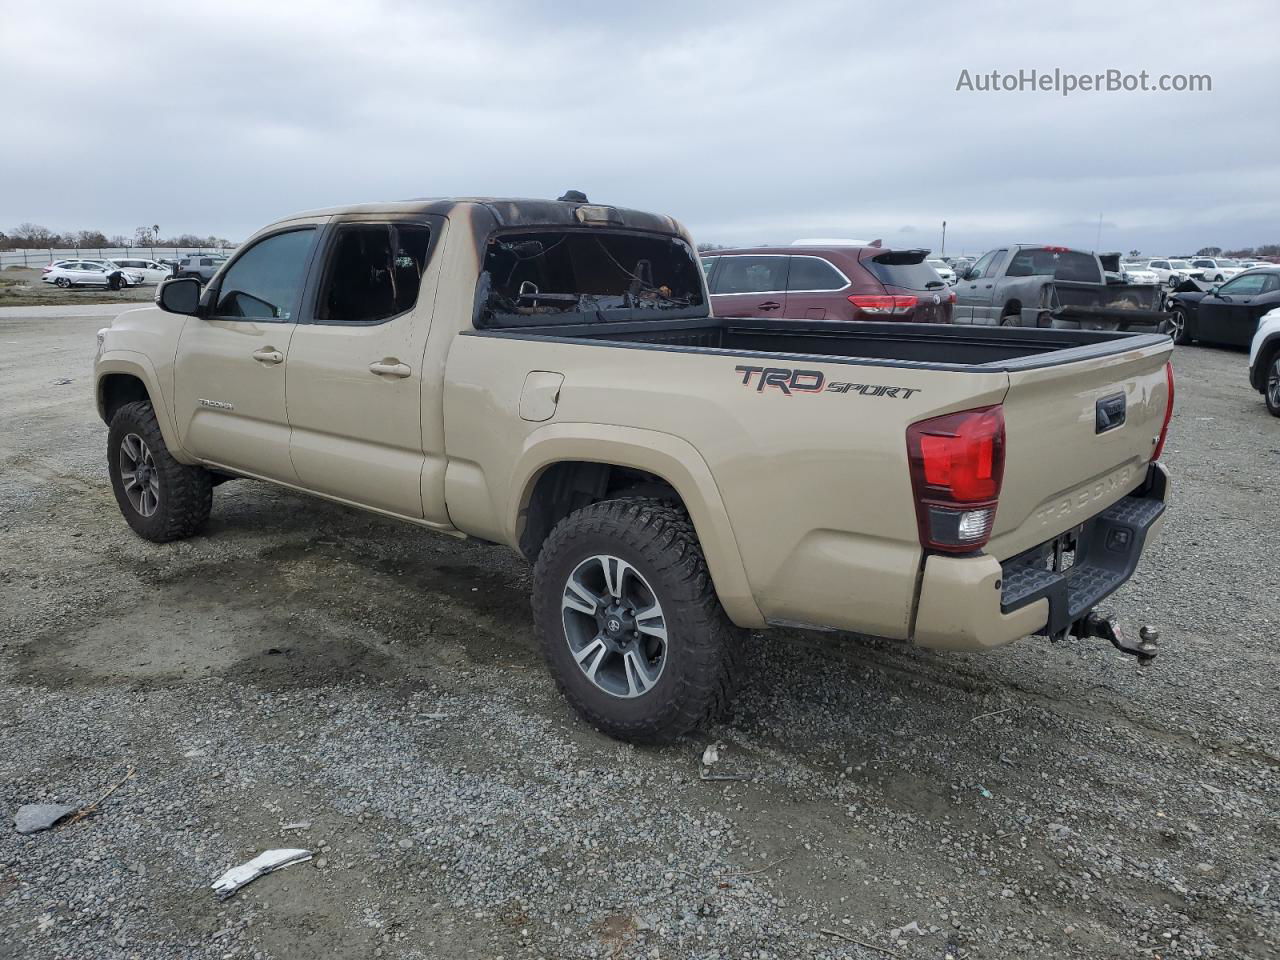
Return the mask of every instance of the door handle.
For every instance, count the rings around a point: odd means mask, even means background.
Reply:
[[[767,301],[758,304],[758,309],[767,310],[772,310],[780,308],[781,304],[775,301]]]
[[[985,288],[988,289],[992,288],[993,285],[991,284],[987,284],[986,283]]]
[[[368,369],[376,375],[398,378],[408,378],[411,374],[411,367],[394,359],[371,362]]]
[[[254,352],[252,355],[254,359],[264,363],[273,365],[282,363],[284,360],[284,354],[270,347],[265,347]]]

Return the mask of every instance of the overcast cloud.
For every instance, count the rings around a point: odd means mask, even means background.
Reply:
[[[218,2],[194,5],[0,1],[0,89],[5,93],[0,155],[0,230],[22,221],[132,235],[137,225],[240,239],[265,223],[297,210],[372,200],[448,195],[554,196],[572,186],[598,201],[670,213],[687,223],[698,239],[726,243],[786,241],[802,235],[884,237],[887,243],[938,248],[941,220],[948,220],[948,251],[974,253],[1005,240],[1093,245],[1102,214],[1102,248],[1156,252],[1280,242],[1280,4],[1269,2],[837,4],[816,2],[606,3]],[[1211,75],[1213,90],[1205,93],[956,93],[959,73],[1058,68],[1078,73],[1116,70]]]

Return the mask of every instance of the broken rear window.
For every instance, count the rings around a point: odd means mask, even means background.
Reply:
[[[476,327],[498,327],[538,324],[700,316],[706,313],[702,276],[692,250],[678,237],[583,229],[500,234],[489,239],[477,292]]]

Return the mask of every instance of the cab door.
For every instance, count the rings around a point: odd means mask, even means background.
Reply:
[[[416,216],[408,217],[344,217],[333,223],[328,232],[316,292],[307,308],[307,322],[298,326],[289,348],[287,398],[291,431],[291,454],[301,485],[314,492],[443,527],[449,526],[443,498],[444,466],[443,444],[423,439],[442,433],[443,386],[439,372],[423,369],[439,267],[432,254],[440,247],[446,224],[444,217]]]
[[[972,313],[972,322],[976,324],[993,325],[998,323],[1002,305],[995,305],[995,286],[999,277],[1008,251],[1003,248],[994,252],[979,276],[971,283],[970,298]]]
[[[175,359],[175,409],[182,446],[201,460],[236,472],[292,484],[298,481],[289,456],[289,426],[285,405],[285,360],[296,326],[302,293],[312,263],[320,221],[291,224],[252,241],[236,257],[218,281],[205,290],[201,315],[186,319]]]
[[[713,273],[711,294],[714,314],[721,317],[786,317],[786,282],[789,256],[781,254],[725,255],[718,255],[716,267]]]
[[[998,254],[995,250],[984,255],[961,275],[953,289],[956,295],[956,301],[953,313],[953,322],[970,324],[981,321],[975,319],[974,307],[981,301],[980,291],[985,281],[981,278]],[[988,295],[987,299],[988,305],[991,299]]]

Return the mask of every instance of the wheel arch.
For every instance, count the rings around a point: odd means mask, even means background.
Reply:
[[[753,598],[730,519],[709,467],[691,443],[672,435],[638,428],[588,424],[555,424],[530,434],[512,473],[511,500],[505,519],[510,541],[532,560],[556,523],[575,509],[633,489],[659,496],[667,488],[689,516],[699,540],[719,599],[735,625],[746,627],[765,627],[765,620]]]
[[[1260,345],[1251,372],[1251,385],[1260,393],[1265,393],[1266,387],[1267,369],[1280,351],[1280,330],[1269,334]]]
[[[165,402],[155,370],[145,355],[122,351],[117,351],[100,359],[95,366],[95,398],[98,414],[107,425],[118,408],[128,402],[145,401],[151,403],[164,441],[174,457],[182,462],[194,463],[183,451],[171,411]]]

